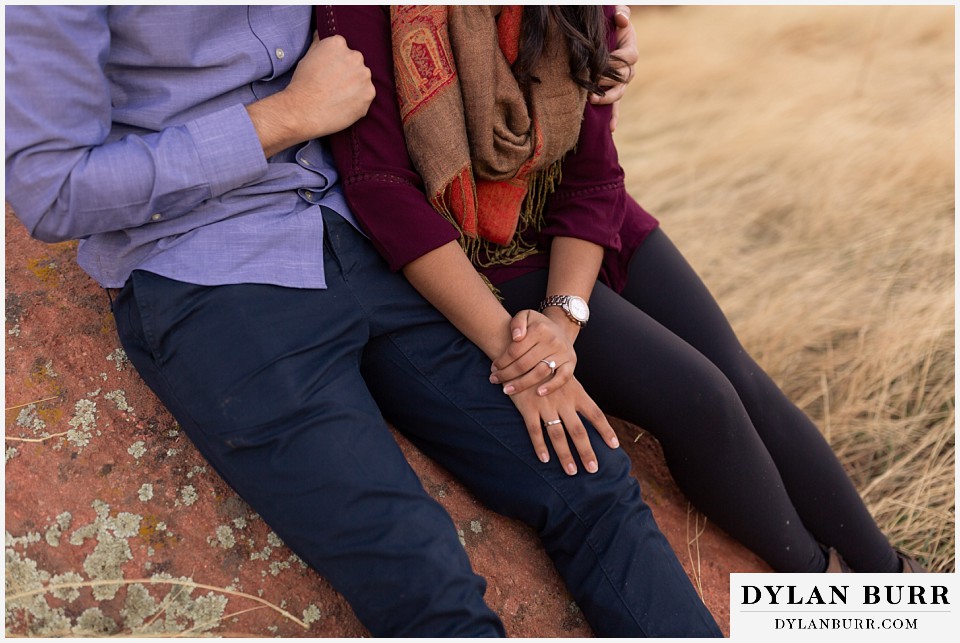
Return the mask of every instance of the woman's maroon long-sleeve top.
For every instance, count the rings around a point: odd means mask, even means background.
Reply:
[[[328,137],[348,202],[357,218],[393,271],[460,236],[457,230],[432,208],[425,194],[423,184],[408,155],[396,95],[390,35],[389,6],[320,6],[317,10],[317,28],[321,38],[340,33],[351,48],[361,52],[371,72],[377,95],[365,116],[348,129]],[[612,107],[587,104],[576,148],[565,156],[562,167],[562,180],[548,200],[544,214],[545,223],[536,242],[545,251],[508,266],[494,266],[481,271],[495,284],[549,265],[549,241],[556,236],[578,237],[606,248],[599,278],[617,291],[626,284],[626,264],[643,239],[659,224],[625,192],[622,170],[609,128]],[[613,8],[606,11],[612,25]]]

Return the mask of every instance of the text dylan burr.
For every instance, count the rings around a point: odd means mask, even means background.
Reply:
[[[848,605],[849,585],[829,585],[824,588],[814,586],[808,589],[790,585],[743,585],[742,605],[766,604],[771,605]],[[858,605],[949,605],[948,587],[940,585],[866,585],[862,587],[862,602],[854,602]]]

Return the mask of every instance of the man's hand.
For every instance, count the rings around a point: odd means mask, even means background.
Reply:
[[[247,109],[268,158],[287,147],[345,129],[365,115],[375,95],[370,70],[364,65],[362,53],[349,49],[344,38],[338,35],[320,40],[315,33],[309,49],[297,65],[289,85],[279,93],[249,105]]]
[[[621,82],[617,83],[608,79],[603,79],[600,84],[606,91],[603,97],[592,94],[588,97],[593,104],[608,104],[613,103],[613,112],[610,125],[611,132],[615,130],[619,115],[619,102],[625,91],[627,84],[632,81],[635,74],[635,66],[639,59],[639,52],[637,41],[636,32],[630,20],[630,8],[625,5],[618,5],[614,19],[617,27],[617,49],[611,52],[611,66],[619,72]]]

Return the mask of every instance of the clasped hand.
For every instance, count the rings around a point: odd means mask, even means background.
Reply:
[[[523,310],[515,316],[511,325],[513,340],[507,350],[492,363],[491,383],[501,383],[521,414],[538,458],[547,463],[550,458],[544,435],[548,438],[565,472],[572,476],[579,470],[570,447],[571,442],[586,470],[594,474],[598,469],[598,461],[580,416],[588,420],[610,448],[617,448],[619,443],[613,430],[603,413],[575,377],[576,353],[570,340],[562,328],[546,316],[531,310]]]

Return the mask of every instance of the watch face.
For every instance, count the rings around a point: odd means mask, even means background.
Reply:
[[[589,309],[585,301],[578,297],[571,297],[568,303],[568,308],[571,315],[576,319],[582,322],[586,322],[589,317]]]

